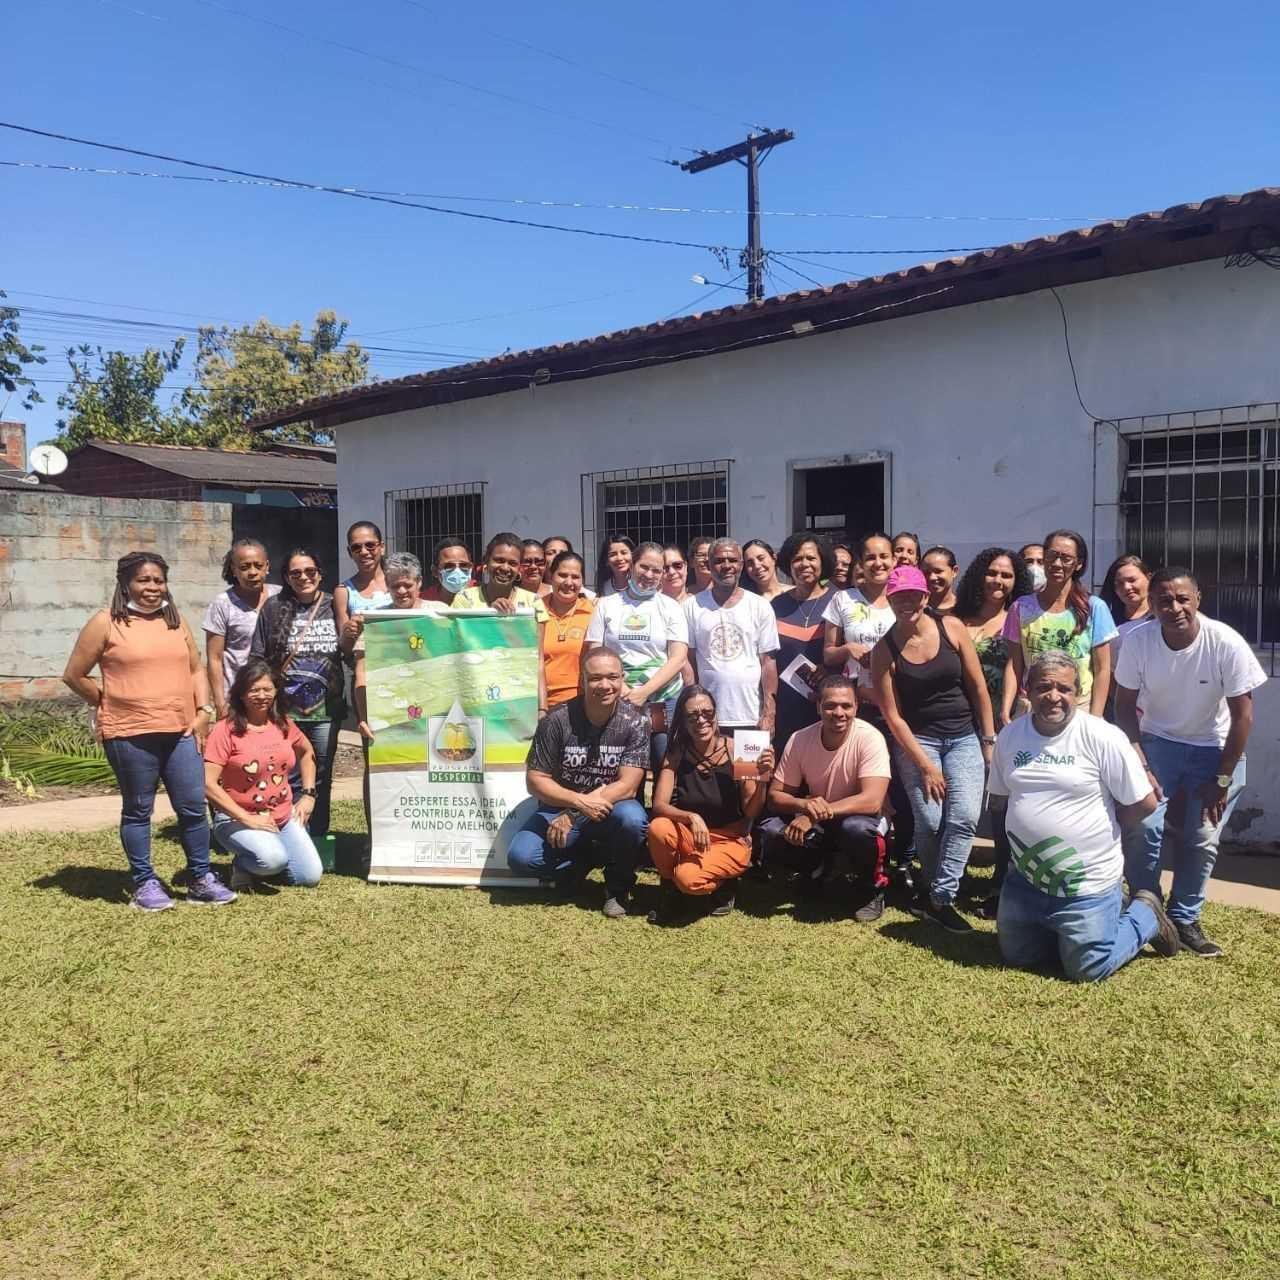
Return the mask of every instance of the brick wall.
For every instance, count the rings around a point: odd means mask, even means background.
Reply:
[[[18,471],[26,472],[25,424],[17,421],[0,421],[0,462],[4,462]]]
[[[170,584],[179,608],[203,650],[200,620],[209,601],[225,587],[220,575],[221,560],[231,540],[232,507],[225,504],[79,496],[38,492],[0,493],[0,702],[67,696],[59,678],[81,626],[95,610],[108,605],[114,586],[114,564],[120,556],[137,549],[157,550],[170,564]]]

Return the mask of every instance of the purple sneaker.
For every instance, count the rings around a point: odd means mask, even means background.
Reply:
[[[225,887],[211,870],[199,878],[193,877],[190,882],[186,900],[189,904],[218,906],[230,904],[236,900],[238,895]]]
[[[130,904],[133,908],[149,912],[157,912],[173,908],[175,904],[158,879],[151,878],[136,888]]]

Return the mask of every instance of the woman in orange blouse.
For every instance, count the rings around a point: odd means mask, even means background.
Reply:
[[[594,602],[582,594],[584,569],[583,560],[575,553],[566,550],[555,557],[550,568],[551,593],[539,599],[536,610],[539,627],[539,717],[578,695],[580,682],[580,662],[588,627],[594,610]]]
[[[210,834],[206,808],[202,748],[214,710],[205,669],[193,639],[169,592],[167,562],[156,553],[134,552],[119,559],[116,570],[116,587],[109,607],[96,613],[83,627],[64,672],[63,681],[96,712],[96,727],[122,793],[121,837],[135,885],[133,906],[154,912],[174,906],[151,863],[151,818],[158,784],[162,780],[177,816],[189,873],[188,903],[220,906],[236,898],[215,876],[209,865]],[[99,666],[101,682],[90,677],[93,666]]]

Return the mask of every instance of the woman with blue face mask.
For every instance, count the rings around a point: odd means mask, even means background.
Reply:
[[[471,553],[466,544],[455,537],[446,537],[437,543],[433,557],[433,567],[436,583],[421,592],[421,599],[428,601],[450,605],[457,594],[473,584],[474,567]]]
[[[688,628],[682,606],[660,590],[664,571],[663,548],[655,542],[643,542],[635,549],[627,582],[619,592],[599,598],[586,638],[587,646],[605,645],[620,655],[627,689],[624,696],[636,707],[648,709],[653,729],[651,753],[655,773],[666,751],[668,723],[683,685],[681,673],[688,655]]]

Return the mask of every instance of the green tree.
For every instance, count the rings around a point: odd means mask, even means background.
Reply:
[[[289,407],[307,399],[352,388],[368,380],[369,355],[355,343],[342,344],[348,325],[331,311],[317,313],[309,339],[304,337],[301,325],[277,326],[264,319],[243,328],[201,328],[194,370],[198,387],[189,398],[188,407],[200,422],[203,433],[220,444],[245,448],[262,447],[278,442],[331,444],[332,436],[308,423],[295,424],[267,433],[248,433],[245,424],[263,413]]]
[[[17,393],[19,388],[24,388],[22,404],[28,410],[43,399],[33,381],[22,373],[26,365],[46,363],[42,345],[25,345],[19,334],[19,309],[0,305],[0,390],[8,396]],[[6,299],[6,294],[0,289],[0,300]]]
[[[86,344],[66,351],[72,374],[67,390],[58,397],[57,407],[68,412],[58,422],[58,445],[75,449],[93,438],[127,443],[204,444],[198,424],[191,418],[186,403],[188,396],[172,397],[169,409],[161,408],[157,400],[166,377],[179,368],[186,339],[178,338],[169,350],[148,348],[140,354],[94,348]]]

